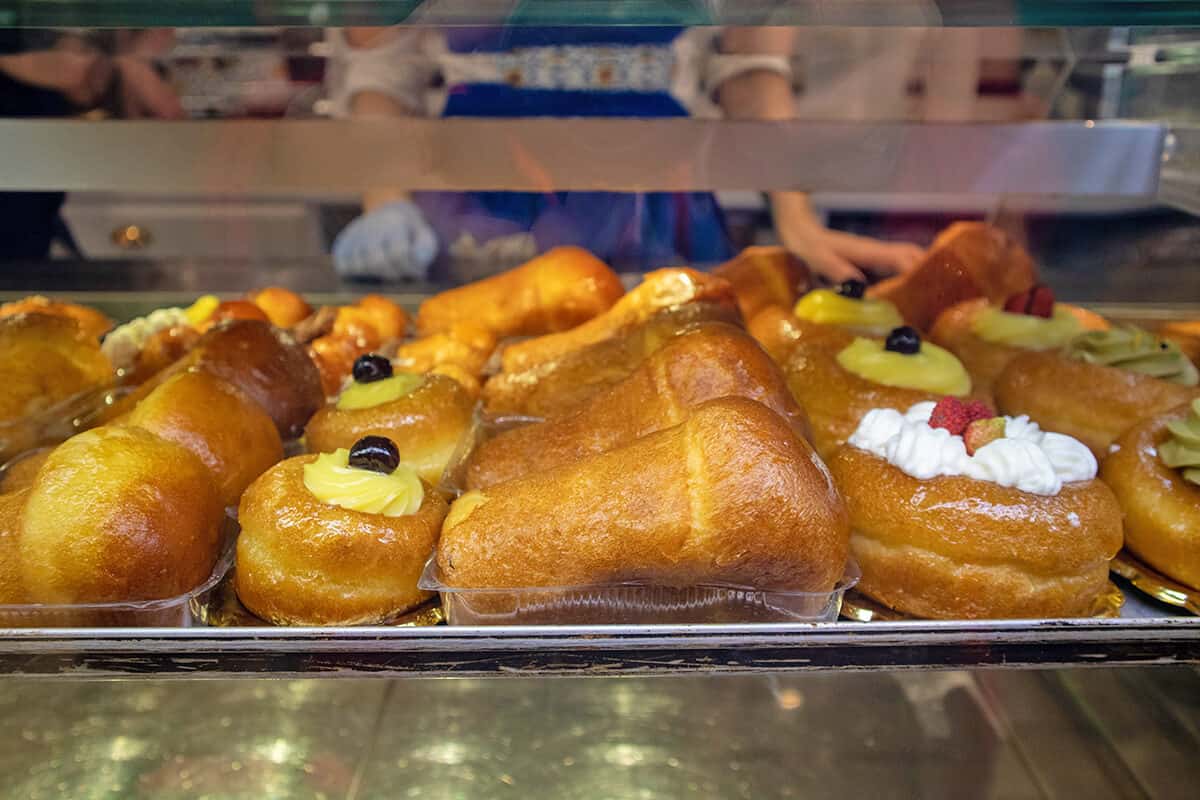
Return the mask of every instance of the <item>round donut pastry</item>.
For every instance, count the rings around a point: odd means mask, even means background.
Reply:
[[[111,364],[101,351],[99,341],[82,332],[76,322],[70,317],[31,313],[0,318],[0,381],[5,388],[0,394],[0,422],[19,419],[42,411],[83,392],[112,382],[114,378]]]
[[[1200,589],[1200,472],[1196,469],[1200,464],[1200,401],[1194,401],[1136,424],[1120,436],[1102,463],[1101,477],[1113,490],[1124,513],[1125,546],[1142,561],[1170,578],[1193,588]],[[1184,468],[1169,467],[1173,448],[1188,450],[1178,461]],[[1170,445],[1172,438],[1179,443]]]
[[[416,470],[422,479],[436,485],[462,437],[470,426],[475,403],[468,391],[452,378],[442,375],[393,372],[386,358],[375,355],[360,357],[356,365],[377,358],[386,374],[375,380],[361,381],[357,378],[347,387],[335,402],[328,404],[314,415],[305,430],[306,447],[311,452],[331,452],[339,448],[348,448],[365,436],[381,436],[390,439],[398,446],[402,463]]]
[[[1122,543],[1120,509],[1110,488],[1094,478],[1096,466],[1085,446],[1069,437],[1041,432],[1026,419],[989,418],[970,423],[964,437],[930,425],[939,415],[927,402],[904,413],[890,409],[874,409],[828,463],[850,513],[852,553],[862,572],[858,590],[898,612],[929,619],[1088,617],[1107,588],[1109,563]],[[990,433],[971,450],[967,446],[979,431]]]
[[[417,581],[435,545],[447,509],[446,500],[401,464],[388,473],[354,466],[346,449],[329,454],[297,456],[280,463],[261,476],[244,494],[238,512],[242,530],[238,540],[235,588],[240,601],[254,614],[275,624],[310,625],[344,625],[382,623],[420,604],[432,595],[417,588]]]
[[[32,603],[86,603],[152,600],[177,596],[201,584],[210,574],[220,552],[223,507],[207,467],[188,449],[137,427],[105,426],[75,436],[54,449],[39,472],[26,501],[21,523],[20,552],[24,587]]]
[[[791,393],[807,414],[813,431],[813,446],[823,458],[832,454],[854,430],[861,418],[872,408],[887,407],[906,408],[918,402],[936,399],[944,394],[969,395],[972,386],[964,369],[950,353],[923,341],[912,328],[900,328],[903,334],[893,332],[900,349],[916,348],[906,354],[889,348],[887,342],[852,335],[838,326],[812,323],[771,307],[751,321],[750,331],[781,366]]]
[[[269,286],[247,293],[246,299],[262,310],[273,325],[283,328],[290,328],[310,316],[313,312],[311,306],[298,294],[285,288],[276,286]]]
[[[18,490],[0,492],[0,605],[26,603],[27,599],[21,573],[20,546],[20,528],[22,512],[29,493],[29,487],[24,487]]]
[[[1075,336],[1088,330],[1105,330],[1110,326],[1102,317],[1077,306],[1054,302],[1052,293],[1044,286],[1011,297],[1003,309],[990,304],[986,298],[977,298],[956,304],[939,315],[930,333],[930,338],[956,355],[970,373],[976,392],[990,393],[995,380],[1014,357],[1025,350],[1053,350],[1064,346]],[[1033,306],[1027,304],[1038,304],[1037,313],[1022,310]]]
[[[1159,339],[1129,350],[1130,361],[1121,361],[1122,366],[1112,366],[1069,358],[1061,352],[1024,352],[1014,357],[995,381],[994,394],[998,410],[1011,415],[1025,414],[1047,429],[1059,431],[1082,441],[1099,457],[1103,457],[1118,436],[1140,421],[1186,403],[1200,395],[1200,389],[1136,371],[1123,365],[1139,366],[1137,361],[1144,358],[1156,371],[1160,358],[1187,381],[1186,370],[1196,370],[1177,349],[1161,348]]]
[[[283,458],[282,442],[273,422],[263,409],[226,381],[204,371],[191,370],[176,375],[160,385],[140,402],[124,419],[125,424],[137,426],[189,449],[210,469],[223,504],[228,507],[235,506],[246,487],[268,468]]]
[[[0,318],[29,313],[35,313],[72,319],[76,322],[81,333],[88,338],[98,340],[113,328],[114,322],[103,313],[90,307],[77,304],[51,300],[45,296],[34,295],[19,300],[0,305]]]

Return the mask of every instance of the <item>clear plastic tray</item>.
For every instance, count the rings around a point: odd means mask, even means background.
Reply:
[[[109,406],[131,391],[133,387],[123,386],[105,386],[86,391],[66,399],[54,406],[42,410],[33,415],[0,423],[0,459],[12,460],[27,451],[49,444],[60,442],[99,423]]]
[[[582,586],[507,588],[457,588],[443,584],[434,554],[428,561],[417,586],[440,594],[448,625],[601,624],[703,624],[797,622],[833,622],[838,618],[844,593],[858,582],[859,572],[855,564],[849,564],[842,580],[830,593],[758,589],[750,587],[716,584],[677,588],[635,583]]]
[[[438,488],[453,498],[465,493],[466,473],[470,458],[476,448],[485,441],[504,431],[530,424],[545,421],[540,417],[510,415],[495,417],[490,417],[483,411],[481,406],[477,406],[470,425],[460,440],[444,471]]]

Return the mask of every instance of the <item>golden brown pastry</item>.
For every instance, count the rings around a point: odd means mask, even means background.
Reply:
[[[791,397],[778,367],[754,340],[741,329],[724,323],[702,323],[672,339],[648,358],[624,380],[595,396],[588,404],[572,414],[506,431],[478,445],[467,462],[466,489],[483,489],[517,477],[561,467],[586,456],[607,451],[627,444],[640,437],[681,423],[695,406],[718,397],[740,396],[762,403],[786,420],[797,436],[808,437],[807,419]]]
[[[476,378],[481,375],[496,345],[496,338],[485,328],[472,322],[461,322],[452,326],[446,331],[403,343],[398,348],[392,363],[399,369],[412,372],[429,372],[442,365],[454,364]]]
[[[298,294],[282,287],[270,286],[247,293],[246,299],[262,310],[273,325],[283,328],[290,328],[312,315],[312,307]]]
[[[1159,334],[1165,338],[1176,343],[1194,364],[1200,366],[1200,319],[1191,321],[1179,321],[1167,323],[1159,327]]]
[[[411,473],[396,475],[406,468],[384,475],[349,466],[343,450],[341,466],[327,464],[338,459],[336,454],[304,455],[285,460],[264,474],[244,495],[238,512],[242,530],[237,544],[236,591],[241,602],[256,615],[275,624],[342,625],[382,623],[425,601],[431,595],[417,588],[417,580],[435,544],[446,509],[446,501]],[[364,479],[369,488],[396,478],[397,487],[383,486],[387,497],[370,512],[321,500],[309,486],[310,482],[320,490],[329,487],[315,483],[311,472],[318,464],[325,468],[317,478],[330,482]]]
[[[55,448],[39,472],[25,503],[21,522],[20,555],[24,589],[32,603],[88,603],[160,599],[179,595],[202,583],[211,573],[220,549],[223,508],[208,469],[190,450],[137,427],[106,426],[77,435]]]
[[[753,587],[828,592],[842,576],[846,561],[848,528],[845,511],[826,469],[784,420],[764,406],[744,398],[724,398],[699,405],[684,422],[608,452],[461,496],[444,522],[437,563],[444,583],[453,587],[548,587],[601,584],[633,580],[675,587],[717,582]]]
[[[882,281],[868,290],[868,296],[889,300],[897,307],[907,322],[921,330],[928,330],[942,311],[959,302],[981,296],[996,304],[1002,304],[1008,297],[1033,287],[1037,280],[1037,271],[1027,251],[1000,230],[980,222],[959,222],[951,225],[937,237],[921,264],[911,272]]]
[[[1124,513],[1125,546],[1147,565],[1190,587],[1200,589],[1200,477],[1194,465],[1200,462],[1200,448],[1197,444],[1200,418],[1194,408],[1184,405],[1159,414],[1136,425],[1121,435],[1102,463],[1101,477],[1113,490]],[[1170,467],[1171,446],[1185,451],[1177,461],[1182,467]],[[1168,426],[1176,426],[1178,433],[1173,432]],[[1173,439],[1178,440],[1175,445],[1167,444]]]
[[[386,343],[404,336],[409,326],[409,317],[407,312],[398,304],[379,294],[367,294],[361,298],[353,305],[375,329],[382,341]],[[338,324],[335,319],[335,332]]]
[[[113,321],[100,311],[83,305],[56,301],[40,295],[35,295],[0,305],[0,318],[21,314],[32,313],[63,317],[74,320],[83,336],[93,339],[98,339],[113,328]]]
[[[339,448],[348,448],[364,436],[381,436],[392,440],[399,448],[402,463],[416,470],[423,480],[436,485],[462,437],[470,426],[474,405],[472,397],[457,381],[442,375],[420,375],[400,372],[393,375],[390,368],[380,378],[364,382],[356,379],[337,400],[326,405],[313,416],[305,430],[306,445],[309,452],[331,452]],[[387,364],[382,356],[366,356],[363,360],[376,358]],[[352,402],[366,394],[360,402]]]
[[[231,300],[220,302],[208,317],[196,326],[199,332],[203,333],[216,326],[227,321],[240,320],[269,322],[268,316],[259,306],[247,300]]]
[[[579,408],[598,393],[624,379],[648,356],[670,339],[695,324],[707,321],[739,322],[736,309],[725,304],[691,303],[677,308],[664,310],[652,315],[645,321],[614,337],[524,370],[501,373],[490,377],[484,385],[482,395],[484,412],[491,417],[527,416],[532,417],[553,417]]]
[[[647,273],[642,282],[603,313],[571,329],[511,344],[501,351],[503,372],[527,370],[539,364],[558,359],[569,353],[620,335],[659,311],[693,303],[713,303],[737,306],[732,287],[725,279],[685,268],[668,268]]]
[[[556,247],[523,265],[495,276],[440,293],[424,301],[418,312],[416,325],[419,335],[424,336],[448,330],[456,323],[467,321],[481,325],[498,337],[540,335],[564,330],[579,325],[605,311],[625,293],[617,275],[603,263],[585,250],[575,247]]]
[[[336,395],[349,377],[355,361],[359,356],[382,349],[403,334],[407,327],[407,314],[401,307],[379,295],[366,295],[355,304],[338,307],[329,317],[329,329],[309,341],[308,353],[319,369],[323,390],[328,397]]]
[[[749,320],[766,307],[773,305],[786,309],[792,308],[799,296],[812,287],[811,275],[805,265],[784,248],[772,246],[753,246],[745,249],[733,259],[715,268],[713,274],[727,280],[732,285],[743,320]]]
[[[48,458],[53,449],[52,446],[26,451],[26,452],[4,464],[0,474],[0,494],[6,494],[19,491],[32,485],[41,466]]]
[[[17,490],[0,492],[0,605],[25,603],[29,600],[24,590],[21,572],[20,547],[20,535],[21,515],[30,490],[27,486]]]
[[[210,469],[223,506],[235,506],[246,487],[264,471],[283,458],[282,442],[273,422],[263,409],[227,382],[204,371],[192,370],[175,375],[148,394],[123,421],[127,424],[140,427],[186,448],[197,456]]]

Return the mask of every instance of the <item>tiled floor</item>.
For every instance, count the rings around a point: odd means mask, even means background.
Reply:
[[[16,798],[557,798],[944,798],[1186,798],[1200,785],[1200,673],[1184,668],[1121,671],[855,674],[614,679],[250,680],[130,680],[107,682],[6,679],[0,705],[0,796]]]

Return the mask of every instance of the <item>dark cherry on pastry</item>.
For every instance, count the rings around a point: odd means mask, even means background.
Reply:
[[[400,463],[400,456],[399,451],[394,442],[383,436],[366,436],[356,442],[350,449],[348,461],[350,467],[368,470],[384,474],[390,474],[396,470]]]
[[[866,285],[863,281],[851,279],[841,283],[835,290],[839,295],[853,299],[861,299],[865,296]]]
[[[387,357],[374,353],[370,353],[359,357],[355,362],[352,369],[352,378],[359,383],[368,383],[393,377],[393,370],[391,362]]]

